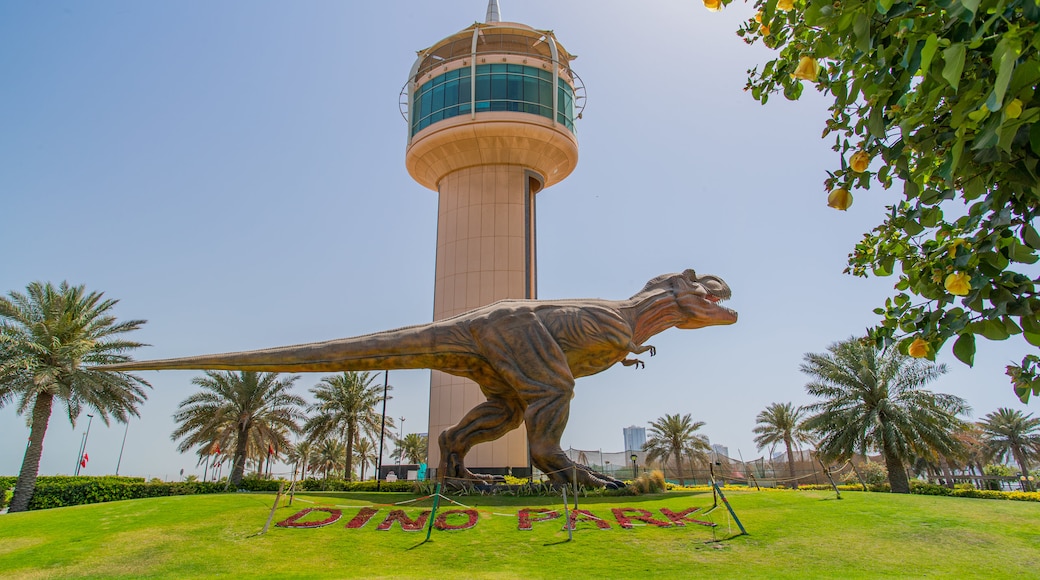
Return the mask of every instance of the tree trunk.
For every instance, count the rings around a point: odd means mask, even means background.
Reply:
[[[1015,445],[1013,449],[1013,453],[1021,471],[1021,476],[1025,478],[1024,480],[1020,480],[1021,482],[1023,491],[1033,491],[1032,482],[1028,481],[1029,472],[1028,472],[1023,451],[1019,445]]]
[[[681,453],[678,449],[675,451],[675,455],[677,470],[677,477],[679,481],[680,486],[685,486],[682,467],[681,457]]]
[[[888,472],[888,478],[892,493],[902,493],[906,494],[910,493],[909,482],[905,468],[901,459],[888,449],[883,449],[883,454]]]
[[[43,447],[43,441],[47,430],[53,402],[53,394],[43,392],[38,395],[34,404],[32,414],[32,422],[30,430],[29,444],[25,452],[12,500],[8,511],[12,513],[27,510],[35,488]]]
[[[785,438],[785,442],[788,462],[789,470],[789,475],[791,479],[791,483],[796,490],[798,485],[795,473],[795,465],[793,456],[792,443],[791,438]]]
[[[946,486],[950,489],[954,489],[955,485],[955,481],[953,471],[948,461],[945,458],[941,457],[939,459],[939,464],[946,482]]]
[[[352,477],[353,442],[354,442],[356,426],[352,423],[347,426],[345,446],[346,450],[346,456],[344,466],[344,473],[343,477],[344,481],[350,481]]]
[[[247,457],[248,427],[248,425],[239,425],[236,442],[235,454],[233,460],[234,464],[230,479],[232,484],[237,486],[243,479]]]

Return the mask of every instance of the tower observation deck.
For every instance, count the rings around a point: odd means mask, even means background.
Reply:
[[[551,31],[535,29],[523,24],[499,21],[498,0],[490,0],[487,22],[476,23],[419,52],[401,95],[401,109],[407,124],[406,168],[419,184],[439,193],[434,316],[438,321],[505,298],[536,298],[535,193],[566,178],[578,164],[578,144],[574,125],[584,105],[584,86],[570,65],[576,57],[565,50]],[[439,434],[462,419],[467,412],[486,401],[478,386],[471,381],[434,371],[431,377],[429,465],[440,467]],[[525,432],[522,426],[499,439],[473,447],[464,461],[475,472],[527,474],[530,466]]]

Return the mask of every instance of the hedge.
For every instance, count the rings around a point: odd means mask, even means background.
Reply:
[[[953,489],[940,485],[916,481],[912,481],[910,485],[912,494],[987,499],[1007,500],[1040,502],[1040,492],[1004,491],[984,490],[962,487]],[[798,489],[807,490],[833,490],[830,485],[803,485]],[[875,492],[890,492],[888,483],[879,485],[868,485],[869,490]],[[862,485],[839,485],[838,490],[843,491],[862,491]]]
[[[37,479],[35,490],[28,509],[34,510],[122,500],[180,495],[223,493],[227,486],[226,481],[214,482],[164,482],[157,480],[146,482],[144,478],[111,476],[42,476]],[[374,481],[348,482],[336,479],[320,480],[308,479],[296,483],[296,491],[331,491],[374,492],[378,484]],[[289,481],[252,478],[244,478],[234,491],[276,492],[282,484],[289,485]],[[412,492],[416,490],[415,481],[384,482],[379,485],[379,491],[392,492]],[[4,507],[10,490],[18,479],[13,476],[0,476],[0,510]]]
[[[116,477],[106,476],[97,477],[79,476],[38,477],[34,493],[29,503],[29,509],[34,510],[141,498],[212,493],[219,493],[225,491],[225,483],[197,482],[145,482],[143,478]]]
[[[345,481],[337,479],[309,479],[297,482],[297,490],[310,491],[337,491],[360,492],[377,492],[377,482],[373,480],[359,481]],[[417,481],[398,480],[394,482],[382,481],[379,485],[379,491],[388,492],[415,492]],[[277,490],[277,483],[273,489]]]

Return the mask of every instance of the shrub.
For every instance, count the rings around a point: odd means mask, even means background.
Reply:
[[[104,476],[99,477],[83,476],[61,476],[49,477],[45,476],[38,478],[35,490],[29,504],[29,509],[34,510],[139,498],[208,493],[224,492],[224,484],[199,482],[192,483],[172,482],[155,482],[145,483],[143,478]]]
[[[242,479],[237,487],[239,490],[252,491],[268,491],[277,492],[281,484],[285,484],[287,488],[289,483],[287,480],[263,479],[253,476]]]
[[[309,478],[297,483],[297,488],[306,491],[339,491],[362,492],[375,492],[377,487],[377,481],[369,480],[358,482],[349,482],[338,479],[315,479]],[[395,482],[382,481],[379,485],[379,491],[392,492],[408,492],[412,491],[416,482],[405,480],[399,480]],[[277,490],[277,483],[273,489]]]

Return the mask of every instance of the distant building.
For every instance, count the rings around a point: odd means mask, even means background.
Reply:
[[[646,443],[646,428],[635,426],[631,426],[623,429],[625,449],[626,453],[634,451],[642,451]]]
[[[712,444],[711,447],[714,453],[719,456],[729,457],[728,447],[723,445],[717,444]]]

